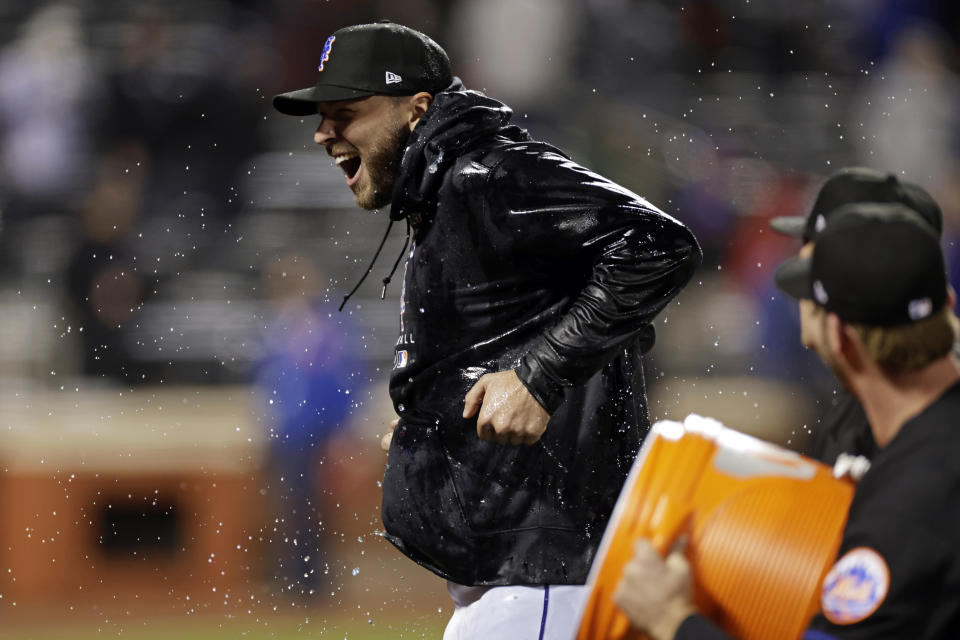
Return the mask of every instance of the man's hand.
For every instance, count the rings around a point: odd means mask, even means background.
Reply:
[[[533,444],[538,441],[546,429],[550,416],[530,393],[519,379],[513,370],[483,375],[465,396],[463,418],[470,418],[479,412],[477,423],[477,431],[479,438],[486,441],[493,440],[500,444]]]
[[[672,640],[681,623],[696,610],[692,603],[691,573],[689,564],[681,551],[675,550],[664,560],[646,538],[636,541],[633,558],[625,565],[621,581],[613,595],[614,602],[627,616],[634,627],[649,634],[653,640]]]
[[[391,421],[390,426],[390,431],[383,435],[380,442],[381,449],[386,452],[389,451],[392,440],[393,434],[397,427],[399,423],[399,418],[396,418]]]

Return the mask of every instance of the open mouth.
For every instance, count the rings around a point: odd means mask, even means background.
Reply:
[[[335,164],[343,170],[347,178],[348,185],[352,186],[357,180],[362,162],[359,155],[345,154],[335,157]]]

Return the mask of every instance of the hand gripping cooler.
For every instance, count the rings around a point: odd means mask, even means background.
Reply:
[[[850,482],[834,478],[830,468],[797,454],[725,427],[713,420],[691,414],[683,423],[662,421],[655,424],[629,474],[603,538],[588,579],[589,592],[575,640],[632,640],[646,637],[630,628],[628,621],[611,600],[638,537],[647,537],[664,556],[681,533],[689,536],[685,552],[692,568],[695,603],[700,611],[737,638],[745,640],[799,639],[819,605],[821,581],[835,560],[854,487]]]

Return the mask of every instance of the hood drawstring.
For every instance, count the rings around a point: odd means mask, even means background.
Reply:
[[[390,219],[385,232],[374,254],[369,266],[360,279],[350,292],[344,296],[344,297],[337,311],[341,312],[349,299],[353,296],[371,272],[375,263],[377,260],[390,233],[394,220]],[[384,299],[387,287],[403,256],[409,243],[410,237],[410,224],[408,219],[407,224],[406,238],[402,249],[393,267],[388,276],[383,279],[383,287],[381,298]]]
[[[404,244],[390,272],[382,281],[383,286],[381,294],[381,301],[385,298],[387,287],[391,281],[392,277],[396,271],[401,260],[405,254],[410,241],[410,235],[411,227],[409,218],[406,218],[406,235]]]

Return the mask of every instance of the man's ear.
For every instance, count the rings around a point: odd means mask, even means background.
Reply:
[[[957,297],[956,292],[952,284],[948,284],[947,291],[947,303],[950,309],[955,309],[956,307]]]
[[[822,318],[822,337],[828,353],[835,354],[839,352],[839,328],[841,324],[838,317],[835,314],[824,311]]]
[[[411,131],[414,129],[422,117],[426,112],[432,103],[433,98],[431,94],[424,92],[421,92],[409,97],[407,103],[409,109],[408,124]]]
[[[850,349],[846,342],[848,338],[845,333],[846,327],[836,314],[825,312],[822,321],[823,342],[828,353],[832,359],[838,360],[846,356],[846,351]]]
[[[866,354],[859,333],[851,326],[843,322],[834,314],[829,314],[828,321],[828,340],[832,340],[836,344],[834,353],[835,357],[842,358],[848,367],[855,371],[862,371],[866,364]]]

